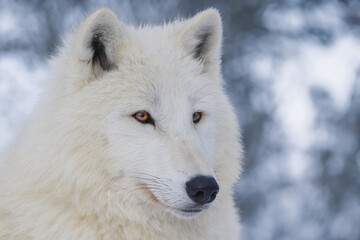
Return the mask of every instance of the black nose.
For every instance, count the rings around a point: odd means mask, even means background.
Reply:
[[[203,176],[197,176],[186,183],[186,190],[188,194],[189,197],[195,202],[202,205],[208,203],[212,202],[216,197],[216,196],[219,191],[219,187],[216,181],[213,177]]]

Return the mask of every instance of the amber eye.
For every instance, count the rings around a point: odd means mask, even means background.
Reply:
[[[136,119],[142,122],[146,122],[146,121],[149,117],[148,113],[146,112],[139,112],[135,114]]]
[[[140,111],[133,114],[133,117],[138,121],[145,124],[148,123],[153,124],[154,126],[154,121],[151,117],[149,113],[145,111]]]
[[[195,124],[199,122],[201,120],[202,114],[201,112],[197,112],[193,113],[193,121]]]

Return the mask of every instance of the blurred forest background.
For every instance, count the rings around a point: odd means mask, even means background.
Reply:
[[[81,20],[85,14],[102,6],[109,6],[122,21],[135,24],[146,23],[158,24],[179,17],[187,17],[211,6],[218,8],[222,14],[224,30],[223,69],[226,86],[236,109],[243,133],[246,153],[243,177],[236,187],[236,202],[240,210],[244,227],[243,238],[254,240],[321,240],[360,240],[360,2],[353,0],[233,0],[224,1],[186,0],[180,1],[100,0],[96,1],[74,0],[53,1],[37,0],[18,1],[12,0],[0,0],[0,147],[4,148],[12,139],[30,115],[46,80],[46,60],[61,42],[60,36]]]

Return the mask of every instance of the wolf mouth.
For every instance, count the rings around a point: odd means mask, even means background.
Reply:
[[[173,210],[182,212],[183,213],[190,214],[194,213],[193,214],[199,213],[206,209],[190,208],[186,209],[186,208],[179,209],[171,207],[166,205],[160,201],[159,200],[146,185],[147,184],[142,184],[140,185],[144,188],[143,189],[151,201],[157,205],[161,206],[167,209],[171,209]]]
[[[180,209],[180,211],[187,213],[197,213],[203,211],[200,209]]]

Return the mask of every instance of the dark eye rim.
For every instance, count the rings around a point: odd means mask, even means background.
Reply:
[[[143,124],[150,124],[154,126],[155,126],[155,123],[150,113],[144,110],[139,111],[135,112],[132,116],[135,120]],[[136,115],[140,113],[145,113],[149,116],[148,117],[146,121],[142,121],[137,118]]]
[[[196,113],[200,114],[200,116],[197,120],[193,120],[194,125],[195,124],[199,123],[202,118],[203,114],[201,111],[197,111],[193,113],[193,118]]]

